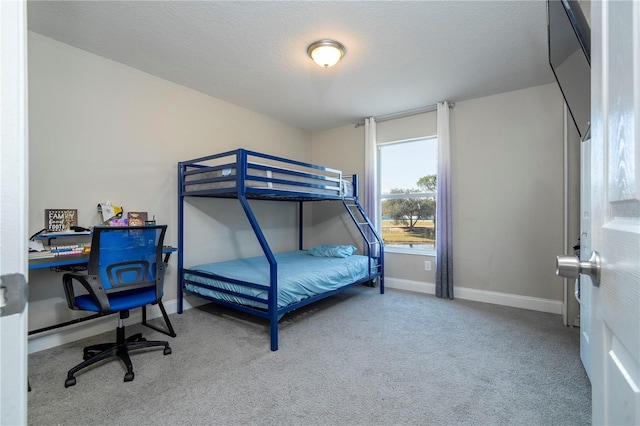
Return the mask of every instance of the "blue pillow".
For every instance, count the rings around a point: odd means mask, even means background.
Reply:
[[[357,250],[356,247],[349,245],[319,245],[309,249],[308,253],[314,256],[321,257],[336,257],[343,258],[347,257],[351,255]]]

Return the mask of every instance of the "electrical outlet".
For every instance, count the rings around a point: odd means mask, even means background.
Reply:
[[[426,271],[431,271],[431,261],[426,261],[424,262],[425,270]]]

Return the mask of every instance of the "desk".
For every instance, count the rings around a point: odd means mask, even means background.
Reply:
[[[69,269],[74,266],[83,266],[87,264],[89,259],[90,254],[78,254],[76,255],[63,255],[46,258],[32,259],[29,260],[29,269],[42,269],[49,268],[58,271],[63,271],[68,268]],[[168,330],[163,330],[147,323],[146,312],[146,306],[142,306],[142,324],[171,337],[176,337],[176,334],[169,319],[161,300],[157,303],[161,311]],[[34,330],[28,332],[28,335],[36,334],[58,328],[94,319],[104,315],[96,314]],[[164,262],[167,263],[172,253],[178,249],[170,246],[163,246]]]

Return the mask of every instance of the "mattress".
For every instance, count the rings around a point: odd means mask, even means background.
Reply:
[[[347,180],[326,176],[300,172],[283,168],[254,163],[247,163],[247,175],[245,179],[245,187],[267,192],[274,189],[282,191],[288,191],[302,193],[328,195],[339,197],[349,197],[353,195],[353,184]],[[197,173],[185,175],[185,193],[227,188],[232,189],[236,187],[236,166],[230,163],[229,167],[206,168]]]
[[[346,285],[363,280],[375,273],[375,267],[368,268],[369,257],[361,255],[352,255],[344,258],[330,257],[319,257],[311,255],[305,250],[276,254],[278,283],[278,309],[316,295],[341,288]],[[270,264],[264,256],[197,265],[184,270],[185,287],[188,291],[208,297],[259,308],[267,310],[268,291],[229,283],[211,278],[202,277],[188,272],[195,271],[215,274],[219,276],[263,285],[269,287]],[[190,281],[257,297],[266,302],[257,302],[237,296],[194,285]]]

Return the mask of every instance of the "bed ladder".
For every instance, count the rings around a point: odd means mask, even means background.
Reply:
[[[346,210],[357,227],[366,245],[367,257],[376,259],[377,267],[377,271],[379,275],[380,293],[384,293],[384,258],[383,241],[381,237],[378,233],[366,214],[362,207],[356,199],[341,199]]]

